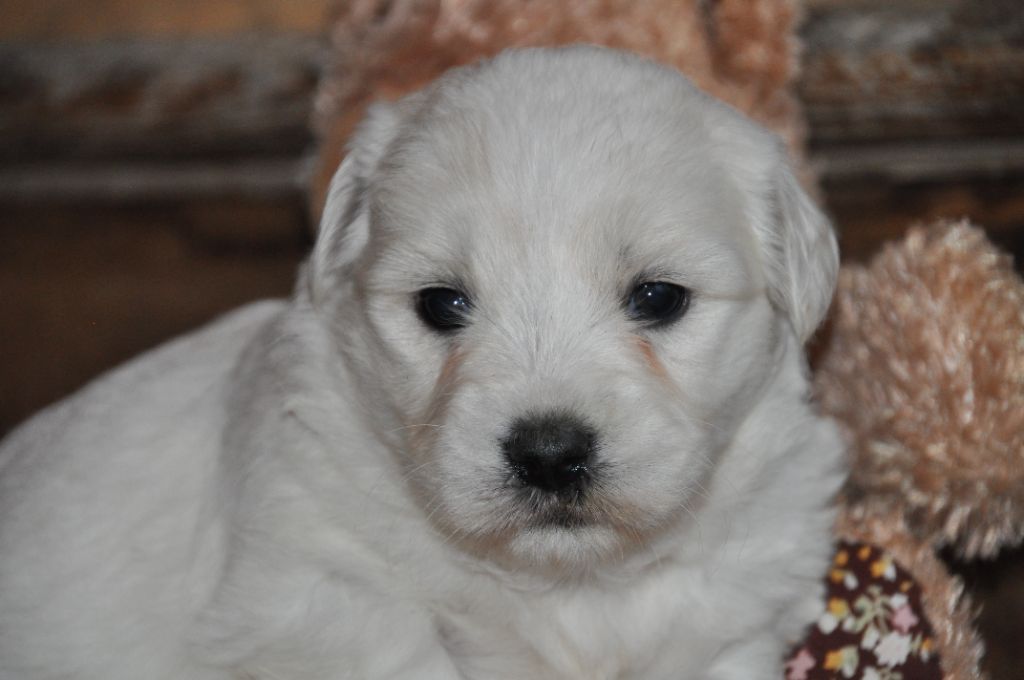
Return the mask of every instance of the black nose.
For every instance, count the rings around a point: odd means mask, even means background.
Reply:
[[[580,491],[591,475],[596,437],[592,429],[574,417],[560,414],[550,414],[541,416],[531,416],[515,421],[502,441],[503,450],[515,475],[523,484],[550,492],[558,492],[570,490]]]

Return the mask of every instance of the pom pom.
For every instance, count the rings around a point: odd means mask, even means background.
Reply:
[[[988,557],[1024,537],[1024,282],[1013,272],[1011,260],[989,243],[983,232],[964,223],[912,229],[902,243],[887,246],[868,267],[846,267],[840,274],[830,341],[823,355],[814,381],[823,409],[843,424],[851,444],[851,475],[845,494],[852,511],[870,514],[901,512],[911,532],[937,547],[951,545],[965,558]]]

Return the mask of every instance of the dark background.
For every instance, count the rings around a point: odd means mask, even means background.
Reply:
[[[323,31],[327,0],[0,0],[0,436],[29,414],[68,393],[107,368],[250,299],[287,294],[312,235],[306,201],[306,175],[315,142],[309,130],[312,98],[325,54]],[[915,221],[939,217],[970,217],[1021,262],[1024,258],[1024,2],[1008,0],[807,0],[802,78],[797,87],[809,119],[809,151],[848,260],[863,260]],[[1018,550],[994,562],[957,566],[986,606],[980,623],[991,648],[988,665],[998,680],[1024,677],[1024,559]]]

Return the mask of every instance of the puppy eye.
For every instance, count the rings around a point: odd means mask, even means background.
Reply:
[[[444,333],[453,332],[466,325],[468,313],[471,307],[469,299],[464,293],[453,289],[437,287],[424,289],[418,292],[417,312],[423,322],[432,329]]]
[[[667,325],[677,320],[687,311],[690,301],[690,293],[688,289],[668,282],[642,282],[631,293],[627,302],[627,312],[634,319],[645,323],[650,327],[657,327]]]

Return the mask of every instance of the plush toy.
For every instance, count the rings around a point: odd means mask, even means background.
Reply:
[[[317,98],[314,125],[322,142],[313,181],[312,206],[318,215],[330,179],[339,164],[344,143],[372,100],[393,100],[430,82],[447,69],[494,55],[508,47],[556,45],[583,42],[627,49],[679,68],[701,87],[738,108],[784,137],[794,154],[801,154],[805,126],[789,85],[795,72],[797,44],[793,34],[797,11],[793,0],[643,0],[565,0],[557,3],[538,0],[338,0],[331,19],[331,57]]]
[[[842,268],[830,325],[822,339],[814,381],[821,407],[844,427],[850,447],[850,477],[842,495],[836,535],[846,542],[880,547],[917,582],[924,616],[932,624],[932,649],[937,651],[947,680],[976,678],[982,649],[971,623],[971,608],[960,583],[949,575],[935,552],[949,547],[962,559],[991,556],[1024,538],[1024,282],[1015,274],[1009,257],[997,251],[980,230],[961,222],[912,228],[901,243],[888,245],[867,268],[847,265]],[[829,611],[854,600],[830,583]],[[929,676],[904,673],[905,680]]]
[[[843,267],[831,321],[819,339],[815,357],[815,385],[822,408],[838,420],[849,438],[852,475],[840,498],[835,562],[825,578],[828,589],[825,611],[779,672],[786,679],[859,678],[879,680],[968,679],[980,677],[981,644],[972,625],[972,607],[961,586],[936,555],[940,548],[950,548],[965,559],[988,556],[1024,538],[1024,284],[979,230],[962,223],[913,228],[902,243],[888,246],[868,267]],[[317,213],[346,140],[371,100],[396,98],[429,82],[448,68],[489,56],[509,47],[587,42],[628,49],[679,68],[699,85],[782,135],[800,162],[805,125],[790,88],[796,73],[796,0],[569,0],[557,4],[535,0],[351,0],[338,2],[332,23],[331,61],[318,98],[315,125],[322,141],[310,199]]]

